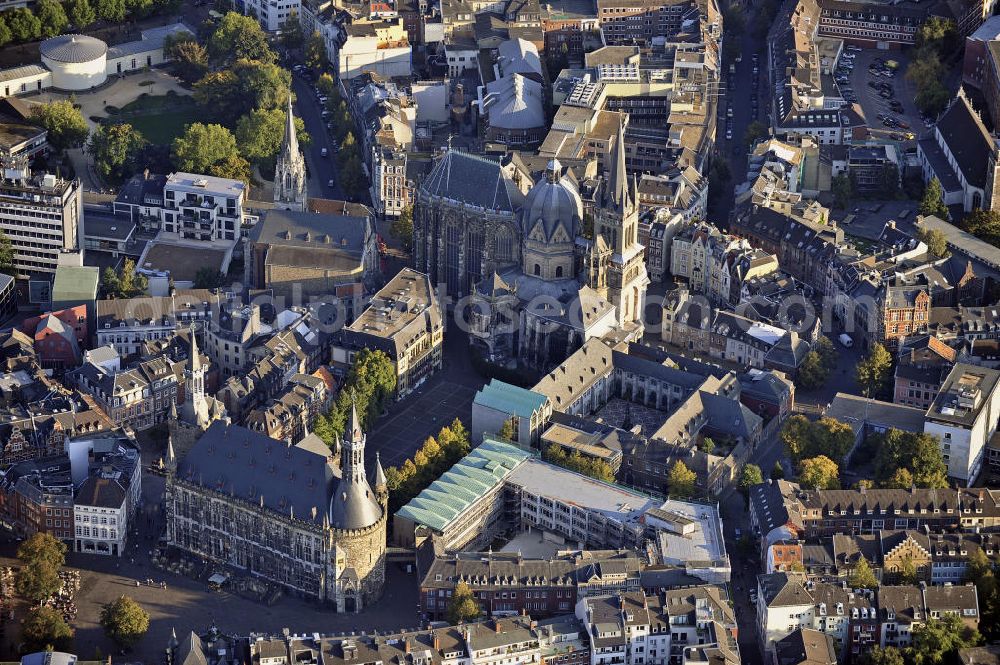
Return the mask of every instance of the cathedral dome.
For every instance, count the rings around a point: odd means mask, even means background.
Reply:
[[[540,221],[544,234],[544,241],[550,242],[561,224],[568,236],[564,241],[572,242],[578,234],[583,212],[583,205],[575,182],[563,169],[558,160],[553,159],[549,163],[544,175],[530,190],[525,200],[522,210],[522,227],[526,235],[531,234]]]

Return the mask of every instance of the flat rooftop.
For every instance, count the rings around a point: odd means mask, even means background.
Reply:
[[[247,188],[244,182],[238,180],[208,175],[178,172],[167,176],[166,188],[187,192],[237,197],[243,194]]]
[[[726,559],[726,555],[719,512],[715,506],[669,499],[653,512],[652,519],[663,513],[669,514],[672,520],[680,521],[693,526],[687,533],[677,533],[667,529],[659,529],[658,542],[662,564],[683,565],[690,563],[718,563]]]
[[[427,276],[410,268],[404,268],[383,287],[372,299],[368,308],[349,326],[350,330],[387,338],[391,338],[420,316],[433,304],[434,296]]]
[[[155,242],[148,248],[143,265],[137,267],[168,272],[175,281],[193,281],[199,269],[207,267],[221,271],[226,253],[223,249],[202,248],[169,244],[160,242]]]
[[[529,458],[515,468],[507,478],[507,482],[521,487],[522,491],[597,513],[623,524],[637,524],[647,510],[660,506],[660,502],[648,496],[617,485],[601,482],[535,458]]]
[[[135,226],[130,220],[110,215],[102,215],[85,210],[83,219],[84,225],[84,235],[89,238],[108,239],[124,242],[134,233]]]
[[[930,419],[952,423],[965,427],[971,427],[984,407],[988,403],[1000,377],[1000,371],[970,364],[958,363],[952,369],[942,386],[935,400],[925,416]]]

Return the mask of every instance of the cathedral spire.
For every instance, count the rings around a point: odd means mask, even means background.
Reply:
[[[286,159],[292,159],[299,155],[299,148],[295,126],[292,105],[292,97],[290,92],[288,99],[285,130],[280,154]]]
[[[615,145],[611,157],[612,158],[609,170],[609,178],[605,193],[605,199],[606,205],[622,210],[628,207],[629,191],[630,184],[626,172],[624,128],[624,122],[619,122]]]
[[[196,339],[194,323],[192,322],[189,328],[190,352],[190,356],[188,362],[189,369],[193,372],[200,370],[201,366],[200,355]]]
[[[349,426],[351,441],[356,442],[360,441],[363,435],[359,416],[357,410],[356,403],[352,394],[352,405]]]

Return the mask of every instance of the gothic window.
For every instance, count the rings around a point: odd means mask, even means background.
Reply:
[[[467,284],[471,285],[481,280],[483,276],[482,270],[484,243],[484,235],[481,227],[478,225],[470,229],[468,235],[468,257],[466,261],[466,265],[468,276]]]
[[[536,263],[535,265],[534,263],[533,273],[536,277],[540,275],[540,265]]]
[[[556,269],[555,274],[556,278],[560,278],[563,277],[563,267],[561,266],[557,266]]]
[[[445,242],[445,281],[449,290],[453,293],[458,293],[460,289],[459,257],[462,243],[462,234],[457,224],[452,223],[446,225]]]

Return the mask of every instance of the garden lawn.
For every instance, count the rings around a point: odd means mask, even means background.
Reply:
[[[189,97],[174,95],[143,96],[123,107],[119,113],[109,116],[109,121],[129,123],[151,143],[161,145],[170,145],[174,138],[182,134],[187,124],[198,121],[198,114],[194,101]]]

